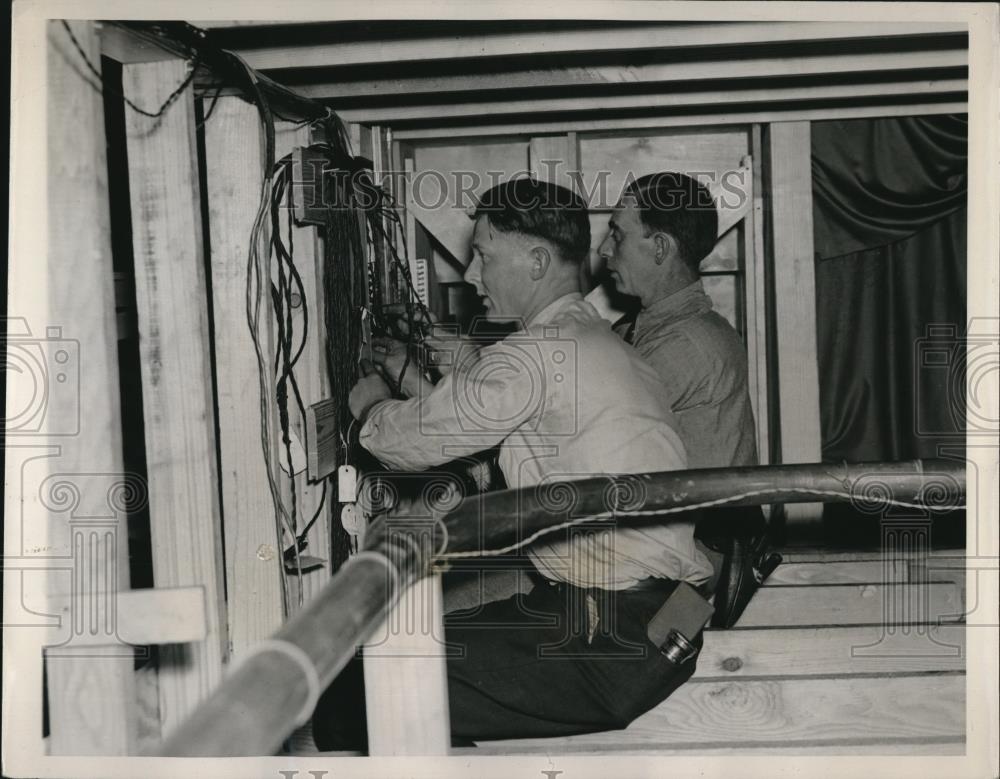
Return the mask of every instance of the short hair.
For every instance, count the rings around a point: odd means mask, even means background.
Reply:
[[[582,198],[570,189],[556,184],[527,177],[520,177],[498,184],[482,194],[472,215],[473,220],[485,215],[491,226],[501,232],[518,234],[544,239],[556,247],[564,260],[577,264],[585,262],[589,254],[591,239],[587,207]]]
[[[623,193],[636,199],[639,208],[641,224],[650,232],[656,231],[670,234],[677,242],[682,260],[697,274],[701,260],[711,252],[717,240],[718,216],[714,201],[708,188],[693,178],[681,173],[665,171],[642,176],[627,186]]]

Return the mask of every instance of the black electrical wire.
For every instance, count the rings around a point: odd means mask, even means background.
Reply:
[[[128,107],[137,113],[150,118],[160,118],[193,81],[199,64],[199,56],[196,52],[190,64],[190,72],[154,113],[140,107],[123,94],[113,91],[116,97],[120,97]],[[103,83],[103,73],[90,60],[66,20],[60,20],[72,43],[88,70],[97,78],[99,83]],[[103,93],[103,87],[87,82],[99,93]]]

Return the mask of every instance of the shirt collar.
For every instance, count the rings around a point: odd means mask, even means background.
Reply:
[[[711,302],[704,290],[701,278],[689,285],[663,298],[654,302],[648,307],[640,311],[637,320],[650,319],[659,321],[679,319],[712,309]]]
[[[527,322],[527,327],[546,324],[556,317],[556,315],[571,303],[584,300],[581,292],[571,292],[556,299],[546,306]]]

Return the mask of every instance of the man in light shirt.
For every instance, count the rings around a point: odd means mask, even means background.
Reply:
[[[482,197],[476,211],[471,262],[464,275],[482,297],[490,319],[521,322],[517,331],[490,347],[457,349],[451,370],[434,386],[412,368],[404,373],[400,388],[410,399],[392,400],[388,385],[377,372],[360,379],[350,394],[351,412],[363,422],[359,442],[390,469],[421,471],[500,444],[499,464],[510,488],[545,487],[549,482],[686,468],[686,455],[656,372],[616,335],[581,294],[580,265],[589,256],[590,232],[586,206],[576,194],[556,185],[522,177],[493,188]],[[527,548],[538,582],[530,593],[491,603],[447,624],[446,640],[464,647],[464,658],[448,660],[452,736],[468,740],[552,736],[620,728],[664,699],[694,672],[694,659],[676,667],[663,657],[646,635],[647,624],[682,580],[696,586],[710,579],[711,566],[694,544],[692,521],[673,519],[639,525],[605,523],[557,531]],[[394,381],[399,367],[386,362]]]

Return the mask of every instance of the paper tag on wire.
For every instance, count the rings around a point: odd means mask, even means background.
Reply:
[[[357,471],[352,465],[343,465],[338,468],[338,501],[342,503],[354,503],[357,499]]]

